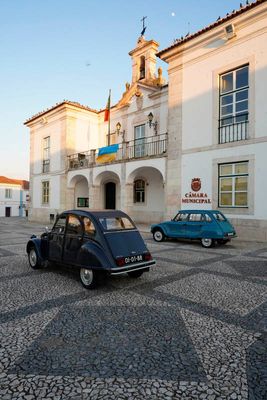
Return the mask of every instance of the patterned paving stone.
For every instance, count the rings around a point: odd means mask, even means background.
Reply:
[[[245,315],[266,300],[267,296],[267,291],[264,286],[229,278],[221,277],[212,275],[212,274],[201,273],[196,276],[187,277],[177,282],[170,283],[161,287],[158,287],[157,290],[186,298],[196,302],[218,308],[218,309],[232,312],[241,315]]]
[[[66,399],[147,400],[191,399],[226,400],[266,400],[267,374],[266,349],[267,319],[266,286],[267,254],[266,243],[242,242],[235,240],[225,246],[216,246],[212,249],[203,249],[198,243],[183,241],[154,242],[149,234],[144,235],[148,245],[157,260],[157,267],[135,280],[125,276],[111,278],[104,285],[93,291],[82,289],[76,272],[57,267],[34,271],[29,268],[25,248],[28,237],[43,230],[42,226],[18,219],[1,219],[0,230],[0,400]]]

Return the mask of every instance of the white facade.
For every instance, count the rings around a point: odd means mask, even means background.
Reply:
[[[35,116],[25,123],[31,130],[31,157],[30,179],[32,183],[30,216],[31,220],[52,221],[56,215],[67,208],[118,208],[130,213],[137,222],[151,222],[163,219],[165,206],[164,189],[166,173],[167,141],[168,88],[163,79],[161,69],[156,73],[156,53],[159,45],[153,40],[147,41],[141,36],[135,49],[129,53],[132,59],[132,84],[128,83],[120,101],[110,109],[110,144],[118,144],[119,148],[114,161],[100,164],[97,159],[99,148],[107,146],[108,123],[104,121],[104,110],[97,111],[73,102],[65,101]],[[142,186],[141,193],[135,186],[141,182]],[[152,112],[153,119],[149,125],[148,116]],[[49,200],[44,193],[49,190]],[[140,61],[143,57],[143,68]],[[119,122],[120,130],[116,129]]]
[[[29,190],[25,188],[25,183],[29,182],[15,180],[3,177],[0,177],[0,217],[15,217],[19,216],[23,217],[27,215],[28,209],[28,200]]]
[[[267,209],[266,205],[267,187],[265,180],[267,169],[266,157],[267,147],[267,104],[265,100],[267,83],[267,3],[261,1],[250,5],[245,9],[233,14],[206,30],[161,52],[160,57],[169,63],[169,137],[176,137],[181,149],[180,162],[177,166],[180,172],[181,184],[177,185],[176,196],[181,199],[180,206],[185,209],[210,208],[221,210],[232,220],[240,236],[267,241]],[[247,166],[246,176],[219,176],[222,166],[240,165],[245,162]],[[192,190],[191,183],[194,178],[200,179],[201,187],[198,191]],[[226,26],[232,26],[234,34],[229,37],[226,33]],[[245,75],[246,67],[248,71],[248,82],[242,82],[241,73]],[[171,125],[173,120],[177,121],[175,125]],[[228,87],[224,86],[226,78]],[[207,198],[211,201],[201,202]]]
[[[65,209],[81,207],[90,208],[119,208],[130,214],[136,222],[151,223],[172,217],[181,208],[209,208],[221,210],[232,220],[239,236],[248,239],[267,240],[267,209],[265,200],[267,193],[265,178],[267,171],[266,155],[267,147],[267,104],[265,100],[267,83],[267,1],[259,0],[254,3],[247,5],[200,31],[178,41],[168,48],[157,53],[158,45],[154,40],[146,41],[143,37],[139,38],[136,48],[129,53],[132,60],[132,83],[127,85],[121,99],[111,110],[110,125],[111,129],[110,144],[118,143],[119,147],[114,160],[104,163],[97,163],[98,149],[107,145],[107,124],[104,120],[104,111],[97,111],[72,102],[65,101],[33,117],[25,123],[31,130],[31,204],[30,219],[46,221]],[[168,63],[169,84],[165,86],[161,70],[156,74],[156,55]],[[44,144],[49,136],[50,147],[47,151]],[[148,124],[149,113],[153,114],[152,124]],[[49,169],[43,164],[48,157]]]

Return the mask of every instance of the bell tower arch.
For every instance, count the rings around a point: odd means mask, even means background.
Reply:
[[[132,84],[138,81],[146,83],[153,84],[156,77],[156,54],[158,51],[159,44],[153,40],[147,41],[144,36],[140,36],[137,42],[136,48],[129,52],[132,59]]]

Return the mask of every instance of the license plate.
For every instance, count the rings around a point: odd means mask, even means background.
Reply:
[[[135,255],[133,256],[125,257],[125,264],[129,264],[143,261],[143,256],[141,255]]]
[[[235,234],[233,233],[228,233],[228,236],[233,236]]]

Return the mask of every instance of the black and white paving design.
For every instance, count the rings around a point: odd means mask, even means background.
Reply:
[[[42,227],[17,218],[1,218],[0,225],[0,400],[69,399],[104,399],[108,400],[163,399],[219,399],[262,400],[267,398],[267,343],[266,314],[267,282],[267,243],[256,243],[234,240],[225,246],[217,246],[211,249],[203,249],[199,243],[180,241],[166,241],[158,244],[153,241],[150,234],[143,234],[148,246],[157,262],[157,266],[137,280],[124,276],[111,278],[104,285],[93,291],[88,291],[81,286],[76,272],[55,266],[36,271],[30,269],[24,248],[31,233],[41,233]]]

